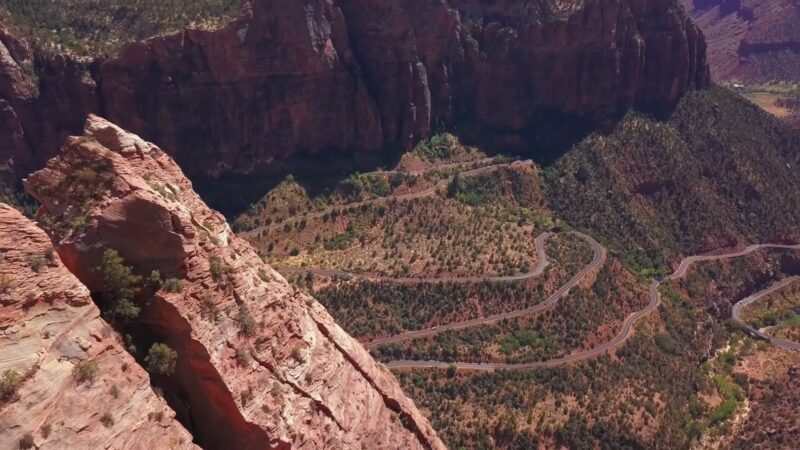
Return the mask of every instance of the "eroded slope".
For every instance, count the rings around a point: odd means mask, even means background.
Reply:
[[[191,435],[174,418],[175,414],[151,388],[148,375],[125,350],[121,339],[101,317],[86,288],[64,266],[52,249],[51,241],[45,233],[11,207],[0,203],[0,373],[6,382],[16,376],[18,383],[3,384],[16,386],[13,393],[4,391],[0,399],[0,448],[29,448],[34,445],[39,449],[85,448],[149,449],[164,448],[193,448]]]

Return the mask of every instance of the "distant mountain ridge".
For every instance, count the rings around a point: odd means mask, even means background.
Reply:
[[[705,34],[708,42],[708,57],[714,80],[721,81],[757,83],[772,80],[800,82],[800,2],[793,0],[683,0],[685,6]]]

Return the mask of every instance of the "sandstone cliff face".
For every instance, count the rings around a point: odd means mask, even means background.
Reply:
[[[361,345],[343,332],[319,303],[295,289],[260,259],[247,243],[234,236],[222,216],[205,206],[173,160],[158,148],[96,116],[89,117],[84,136],[70,138],[60,154],[27,180],[26,189],[44,204],[40,213],[44,223],[65,224],[51,227],[62,259],[94,292],[103,289],[95,274],[85,268],[96,267],[105,248],[114,248],[143,275],[158,269],[164,276],[183,280],[180,288],[162,289],[144,306],[139,320],[149,334],[179,351],[176,372],[166,384],[176,410],[202,447],[211,448],[421,448],[438,449],[444,446],[389,371],[374,361]]]
[[[174,418],[175,414],[151,389],[148,375],[124,349],[118,335],[103,321],[86,288],[63,265],[57,255],[53,254],[51,241],[45,233],[11,207],[0,203],[0,373],[15,371],[23,379],[17,394],[7,399],[0,399],[0,449],[23,448],[19,441],[29,434],[32,438],[30,444],[40,449],[84,448],[148,449],[193,448],[192,437]],[[81,382],[77,381],[72,371],[81,363],[96,364],[96,378]]]
[[[566,0],[555,2],[460,0],[253,0],[244,16],[223,30],[212,32],[190,31],[130,45],[117,57],[82,66],[55,56],[37,59],[38,95],[23,103],[8,89],[0,89],[0,95],[10,103],[5,134],[20,138],[3,137],[3,147],[26,146],[40,165],[56,150],[50,144],[80,129],[77,119],[92,110],[170,150],[189,176],[199,180],[230,174],[263,174],[280,170],[280,161],[320,154],[361,159],[382,158],[386,149],[407,149],[440,125],[451,125],[491,139],[500,150],[537,150],[540,134],[571,120],[591,127],[608,121],[632,105],[651,112],[667,112],[688,88],[707,85],[704,39],[675,0]],[[7,57],[11,73],[26,55]]]
[[[800,15],[800,4],[792,0],[683,0],[688,11],[692,14],[707,37],[709,50],[708,55],[714,79],[721,81],[762,82],[771,80],[800,81]]]

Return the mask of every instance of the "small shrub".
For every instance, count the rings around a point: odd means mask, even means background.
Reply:
[[[124,320],[132,320],[137,318],[141,312],[141,308],[135,304],[131,299],[121,299],[114,303],[110,310],[111,316]]]
[[[158,270],[153,270],[147,280],[148,286],[154,291],[160,290],[163,286],[164,282],[160,273]]]
[[[225,269],[223,264],[221,260],[217,258],[213,258],[210,262],[210,272],[213,280],[218,281],[222,280],[225,273]]]
[[[30,255],[27,260],[29,267],[36,273],[41,272],[45,265],[45,259],[40,255]]]
[[[16,371],[10,370],[6,370],[0,378],[0,401],[4,401],[13,398],[16,394],[22,382],[20,375]]]
[[[257,324],[255,320],[250,313],[248,308],[243,305],[239,308],[238,320],[240,327],[240,332],[246,336],[252,336],[256,334],[257,328]]]
[[[171,293],[177,293],[181,292],[182,288],[182,280],[174,278],[169,278],[164,282],[163,287],[164,290]]]
[[[52,430],[52,426],[48,423],[46,423],[41,426],[40,430],[42,435],[45,439],[48,438]]]
[[[219,317],[219,313],[215,303],[211,296],[204,292],[200,299],[200,312],[202,317],[207,320],[217,321]]]
[[[117,385],[112,385],[110,389],[110,394],[114,399],[118,399],[120,394],[120,391]]]
[[[9,292],[12,286],[12,281],[10,277],[6,275],[0,275],[0,293],[5,293]]]
[[[254,399],[255,395],[252,385],[248,385],[248,389],[241,392],[240,396],[242,405],[245,406],[252,400]]]
[[[237,362],[242,366],[246,367],[250,365],[251,361],[251,357],[250,353],[246,350],[241,348],[237,350],[236,355]]]
[[[33,434],[27,433],[19,440],[19,448],[23,450],[26,450],[34,447],[34,439],[32,435]]]
[[[292,256],[297,256],[301,253],[300,252],[299,248],[295,247],[293,247],[290,251],[289,255]]]
[[[104,413],[100,418],[100,422],[107,428],[111,428],[114,424],[114,420],[110,413]]]
[[[73,369],[73,377],[78,384],[91,383],[95,380],[99,371],[99,366],[97,362],[93,361],[82,361],[76,365]]]
[[[159,343],[154,343],[151,347],[145,360],[148,366],[148,370],[152,373],[164,376],[169,376],[173,374],[175,369],[177,358],[177,352],[165,344]]]

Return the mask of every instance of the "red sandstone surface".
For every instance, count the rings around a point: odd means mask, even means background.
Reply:
[[[365,160],[386,158],[386,149],[407,149],[443,123],[491,140],[497,148],[508,151],[550,151],[541,135],[563,126],[590,128],[608,122],[632,106],[656,113],[668,111],[689,88],[708,84],[704,39],[676,0],[601,0],[545,2],[454,0],[448,2],[380,0],[253,0],[243,17],[218,32],[188,31],[132,44],[115,57],[80,64],[62,55],[43,54],[34,59],[25,43],[0,33],[0,134],[0,162],[12,158],[20,178],[44,164],[67,135],[79,133],[86,113],[95,112],[167,149],[192,179],[207,180],[226,175],[281,173],[281,161],[308,162],[308,155]],[[317,172],[329,173],[330,165],[317,163]],[[25,67],[36,67],[37,80],[27,74]]]
[[[105,248],[114,248],[143,275],[157,269],[164,277],[183,280],[178,291],[162,289],[143,307],[139,320],[153,335],[178,351],[177,367],[169,389],[182,399],[177,415],[190,421],[196,442],[208,448],[415,448],[444,449],[433,429],[403,392],[391,372],[373,360],[363,347],[339,328],[321,305],[292,286],[262,261],[249,244],[234,235],[222,215],[206,207],[174,161],[162,150],[96,116],[88,118],[83,136],[69,138],[60,155],[26,181],[26,189],[43,204],[39,218],[51,226],[57,250],[66,264],[93,292],[103,289],[95,270]]]
[[[194,448],[191,435],[175,419],[175,414],[151,387],[148,375],[123,348],[122,340],[101,317],[85,286],[64,267],[45,232],[9,206],[0,203],[0,376],[8,370],[17,373],[22,382],[16,394],[0,401],[0,449],[23,448],[19,441],[28,435],[37,449],[90,449],[95,448],[140,449]],[[81,382],[73,375],[77,365],[96,364],[97,371],[94,379]]]

